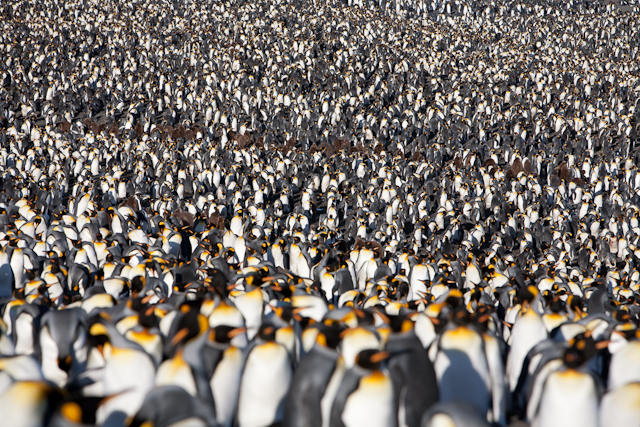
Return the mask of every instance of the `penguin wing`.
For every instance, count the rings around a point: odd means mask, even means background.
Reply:
[[[218,364],[223,357],[223,349],[217,348],[210,345],[204,345],[201,353],[202,359],[202,363],[205,368],[205,373],[207,378],[211,378],[213,375]]]
[[[345,427],[342,418],[342,414],[345,408],[346,403],[349,396],[352,393],[358,388],[361,377],[362,379],[362,374],[356,370],[358,368],[352,368],[346,373],[340,386],[336,394],[332,405],[329,422],[329,427]]]
[[[436,374],[433,364],[429,358],[427,353],[416,334],[412,332],[404,335],[390,337],[386,347],[387,351],[398,354],[389,360],[389,368],[394,385],[394,391],[399,407],[404,407],[405,421],[407,425],[417,425],[423,413],[439,401],[439,394]]]
[[[350,290],[354,289],[353,281],[352,280],[351,275],[348,270],[342,269],[336,273],[335,279],[335,283],[334,287],[333,292],[338,291],[340,295]]]
[[[338,354],[320,350],[315,346],[302,360],[295,372],[285,402],[285,410],[283,427],[295,427],[300,426],[319,427],[323,424],[322,419],[321,401],[338,359]]]

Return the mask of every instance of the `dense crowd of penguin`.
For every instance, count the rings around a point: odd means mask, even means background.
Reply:
[[[9,0],[0,3],[0,425],[13,427],[134,426],[343,427],[640,426],[640,150],[637,143],[640,124],[640,6],[635,1],[381,0],[315,1]]]

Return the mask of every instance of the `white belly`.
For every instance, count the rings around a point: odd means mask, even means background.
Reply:
[[[545,385],[536,419],[532,427],[596,427],[598,422],[598,398],[595,384],[592,377],[586,374],[572,370],[556,371],[550,375]]]
[[[241,351],[235,347],[231,347],[224,351],[224,356],[218,365],[211,379],[210,384],[216,408],[216,416],[218,423],[222,426],[229,426],[231,424],[236,407],[238,391],[240,386],[240,377],[242,370],[242,365],[243,359]]]
[[[351,394],[347,399],[341,418],[346,427],[359,427],[363,426],[372,427],[386,427],[394,425],[394,421],[395,413],[393,401],[393,389],[391,380],[388,375],[378,371],[361,379],[358,389]]]
[[[640,383],[630,383],[606,394],[602,399],[600,413],[600,427],[615,427],[619,426],[632,427],[640,427]]]
[[[283,346],[275,343],[268,343],[257,346],[253,349],[247,360],[242,378],[238,406],[238,423],[240,427],[262,427],[270,425],[282,419],[282,402],[289,387],[291,372],[287,351]]]

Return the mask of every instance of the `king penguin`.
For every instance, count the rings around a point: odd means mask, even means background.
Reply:
[[[265,322],[258,331],[258,339],[248,351],[244,365],[240,386],[236,422],[239,427],[259,427],[268,426],[282,422],[284,415],[284,401],[292,376],[292,362],[286,348],[275,341],[276,333],[275,327]]]
[[[389,353],[378,351],[374,349],[360,351],[356,357],[356,364],[347,371],[337,392],[331,411],[329,427],[356,427],[360,426],[381,427],[393,427],[397,425],[397,411],[394,399],[394,391],[392,379],[387,368],[383,366],[383,362],[389,358]]]
[[[394,386],[394,399],[397,403],[398,409],[397,417],[399,426],[419,427],[423,413],[439,400],[438,384],[433,364],[429,358],[428,354],[414,330],[414,322],[403,316],[389,316],[392,331],[387,340],[385,350],[396,355],[388,361],[388,367]]]
[[[442,333],[438,342],[438,351],[434,364],[440,388],[440,396],[443,402],[458,400],[464,400],[474,405],[482,413],[486,415],[490,408],[491,398],[491,384],[489,368],[483,339],[481,334],[471,322],[470,315],[464,307],[458,307],[452,314],[451,321]]]
[[[294,374],[286,399],[283,427],[294,427],[298,426],[321,427],[328,424],[328,414],[323,414],[322,407],[322,402],[333,374],[336,369],[340,356],[337,350],[343,328],[336,324],[330,326],[322,324],[319,328],[314,345],[301,361]]]
[[[587,360],[584,352],[579,348],[583,346],[579,343],[566,349],[563,356],[563,366],[549,375],[545,382],[538,409],[532,423],[532,427],[552,427],[556,426],[571,427],[597,427],[599,416],[598,412],[599,402],[602,387],[597,381],[594,375],[583,368]]]
[[[506,371],[508,377],[509,387],[511,392],[515,391],[525,358],[528,352],[537,344],[547,338],[547,331],[541,317],[535,309],[533,303],[538,294],[538,290],[534,286],[530,286],[525,290],[524,288],[518,295],[520,299],[522,306],[511,331],[511,349],[507,360]]]
[[[619,387],[609,392],[603,396],[600,407],[599,424],[600,427],[614,427],[618,426],[633,427],[640,427],[640,382],[632,382]]]

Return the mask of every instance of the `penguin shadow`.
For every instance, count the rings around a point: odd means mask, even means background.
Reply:
[[[482,413],[486,413],[489,403],[486,399],[488,392],[485,382],[473,365],[467,354],[459,350],[448,349],[442,351],[450,362],[442,375],[439,386],[440,392],[440,398],[442,402],[458,400],[466,401],[476,407]],[[485,391],[483,394],[479,391]]]

